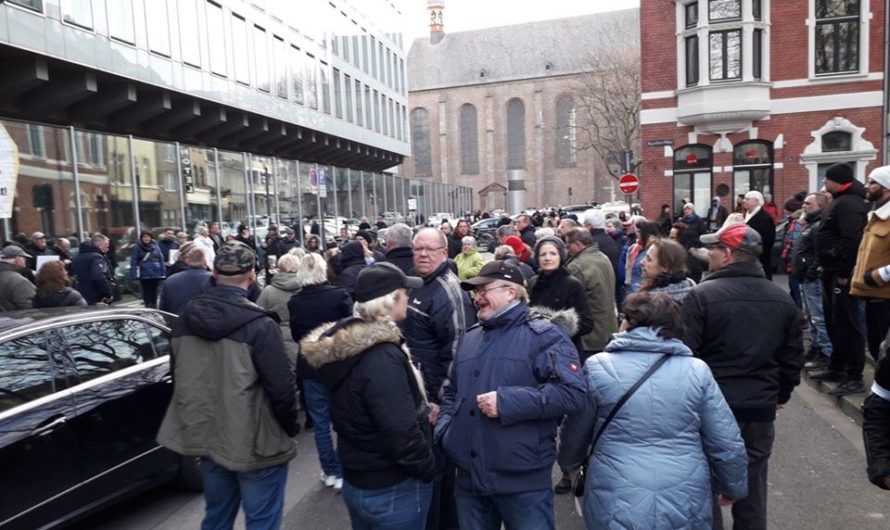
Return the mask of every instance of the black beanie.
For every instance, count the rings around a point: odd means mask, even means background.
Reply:
[[[854,178],[852,168],[849,164],[843,163],[839,163],[831,166],[826,170],[825,177],[826,180],[830,180],[839,184],[846,184],[852,182]]]

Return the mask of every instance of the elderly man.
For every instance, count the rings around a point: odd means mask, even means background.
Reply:
[[[759,261],[763,267],[766,279],[772,280],[772,248],[775,241],[775,223],[770,214],[763,210],[764,200],[764,196],[758,191],[749,191],[745,196],[743,204],[746,211],[745,218],[745,223],[756,231],[761,237],[763,251],[760,256]]]
[[[517,267],[502,261],[492,261],[485,265],[479,275],[461,284],[466,289],[474,289],[480,323],[469,330],[455,356],[435,429],[435,439],[458,467],[455,492],[460,528],[476,530],[519,529],[551,529],[555,528],[551,482],[552,465],[555,459],[555,439],[559,418],[580,410],[585,400],[586,385],[577,353],[570,339],[560,327],[543,318],[530,316],[524,279]]]
[[[557,235],[564,240],[567,233],[572,229],[578,226],[578,223],[572,219],[565,218],[560,220],[556,230]]]
[[[535,228],[529,215],[523,214],[518,216],[514,222],[514,226],[523,242],[531,248],[534,248],[537,239],[535,235]]]
[[[26,262],[30,257],[21,247],[14,245],[7,245],[0,253],[0,311],[10,311],[31,308],[36,291],[35,285],[23,275]]]
[[[395,265],[407,275],[413,275],[414,261],[413,263],[412,236],[412,229],[403,223],[396,223],[387,230],[385,239],[386,245],[385,261],[389,262]]]
[[[187,268],[181,272],[170,276],[166,279],[161,288],[159,309],[174,314],[179,314],[181,310],[191,299],[204,292],[210,285],[211,273],[206,270],[206,260],[203,249],[194,245],[190,245],[184,250],[185,254],[181,259]]]
[[[26,260],[26,267],[32,270],[36,271],[37,265],[37,256],[54,256],[58,254],[55,251],[47,246],[47,238],[45,234],[41,232],[34,232],[31,236],[31,242],[24,248],[29,257]]]
[[[760,235],[752,228],[740,222],[725,227],[716,233],[701,236],[701,242],[709,248],[709,275],[687,295],[681,309],[686,328],[685,342],[695,354],[708,364],[738,423],[748,454],[748,497],[738,501],[731,508],[735,528],[758,530],[767,528],[767,480],[768,462],[775,436],[774,424],[776,410],[788,402],[794,388],[800,381],[800,373],[803,363],[803,346],[798,310],[788,292],[766,279],[756,257],[764,250]],[[722,516],[718,502],[714,504],[714,528],[722,530]]]
[[[593,209],[586,212],[584,218],[584,226],[590,233],[594,242],[598,248],[610,261],[617,277],[617,270],[621,249],[616,241],[606,233],[606,221],[605,214],[599,209]]]
[[[594,322],[593,330],[581,338],[582,350],[579,354],[583,363],[589,356],[602,351],[611,338],[612,334],[618,332],[615,295],[615,275],[612,264],[606,255],[599,250],[590,232],[582,228],[576,228],[568,233],[566,241],[570,257],[566,264],[567,270],[584,285],[586,297],[590,306]]]
[[[88,305],[92,305],[102,302],[109,304],[114,300],[115,290],[113,279],[113,272],[105,255],[109,249],[109,239],[101,233],[95,233],[90,240],[80,244],[78,255],[72,264],[70,269],[71,275],[77,279],[77,289],[85,299]]]
[[[802,297],[808,318],[811,334],[811,345],[806,357],[805,368],[809,370],[827,368],[833,349],[826,327],[822,287],[816,253],[816,237],[828,199],[822,193],[813,193],[805,197],[801,207],[805,211],[804,224],[793,252],[792,273],[800,284]]]
[[[70,251],[71,247],[71,243],[69,239],[65,237],[58,237],[55,242],[54,249],[55,253],[59,255],[61,262],[62,260],[65,265],[68,269],[73,261],[73,257]]]

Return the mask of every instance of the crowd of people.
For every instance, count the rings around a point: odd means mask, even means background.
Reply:
[[[173,330],[174,395],[157,439],[172,450],[199,458],[205,480],[206,528],[228,528],[242,505],[249,529],[280,526],[288,462],[296,453],[294,438],[301,427],[313,430],[322,483],[341,492],[354,528],[554,529],[553,495],[576,492],[588,528],[723,528],[722,507],[731,506],[734,529],[766,529],[768,463],[776,435],[774,421],[806,369],[814,380],[837,382],[833,395],[862,393],[866,349],[877,360],[890,323],[890,166],[873,170],[863,186],[848,164],[836,164],[825,173],[825,189],[788,197],[781,214],[770,196],[751,190],[730,210],[715,196],[704,217],[687,201],[678,217],[667,204],[651,221],[639,212],[608,216],[596,207],[579,216],[555,210],[503,219],[490,248],[480,250],[467,218],[421,228],[363,222],[354,234],[344,229],[331,245],[283,226],[258,243],[246,227],[226,242],[216,224],[200,227],[192,240],[169,229],[157,239],[145,230],[130,252],[130,274],[141,283],[144,305],[179,315]],[[77,258],[42,262],[35,279],[28,277],[47,243],[44,234],[34,233],[28,245],[8,244],[0,255],[0,307],[4,309],[115,302],[107,236],[98,234],[81,244]],[[890,490],[890,367],[882,356],[865,411],[870,480]],[[771,281],[773,270],[789,275],[788,290]]]

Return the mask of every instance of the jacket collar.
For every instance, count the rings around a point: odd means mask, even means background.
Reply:
[[[757,260],[753,262],[744,262],[732,263],[725,268],[714,272],[702,279],[702,282],[723,278],[738,277],[750,277],[765,278],[762,266]]]
[[[614,334],[612,339],[604,350],[608,352],[618,352],[622,351],[635,352],[645,352],[662,353],[671,355],[692,356],[692,351],[681,341],[677,339],[664,339],[658,335],[659,328],[645,327],[638,327],[627,331]]]
[[[871,210],[868,215],[870,221],[872,217],[876,217],[882,221],[887,221],[890,217],[890,200],[882,206],[876,209]]]
[[[755,209],[751,212],[746,214],[744,219],[745,223],[746,223],[759,212],[761,211],[762,207],[763,206],[759,205],[755,207]]]
[[[491,329],[511,326],[516,322],[524,319],[528,313],[528,306],[522,303],[518,300],[512,300],[503,306],[492,315],[488,320],[480,321],[481,326],[486,330]]]
[[[347,321],[331,322],[321,325],[309,333],[300,343],[301,351],[310,365],[317,368],[327,364],[333,363],[356,357],[374,345],[388,342],[400,345],[402,341],[402,336],[396,324],[388,319],[370,322],[355,318],[351,318]]]

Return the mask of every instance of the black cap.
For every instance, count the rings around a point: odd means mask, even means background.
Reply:
[[[477,286],[486,284],[496,280],[503,280],[525,286],[525,280],[519,268],[511,263],[504,260],[493,260],[484,265],[477,276],[468,280],[461,282],[461,285],[464,290],[472,290]]]
[[[824,178],[840,184],[846,184],[852,182],[854,179],[854,174],[853,169],[848,163],[839,163],[830,166],[826,171]]]
[[[388,294],[400,288],[419,288],[423,286],[423,281],[420,277],[408,276],[399,268],[389,262],[382,262],[373,264],[363,269],[358,276],[354,293],[356,302],[366,302]]]

